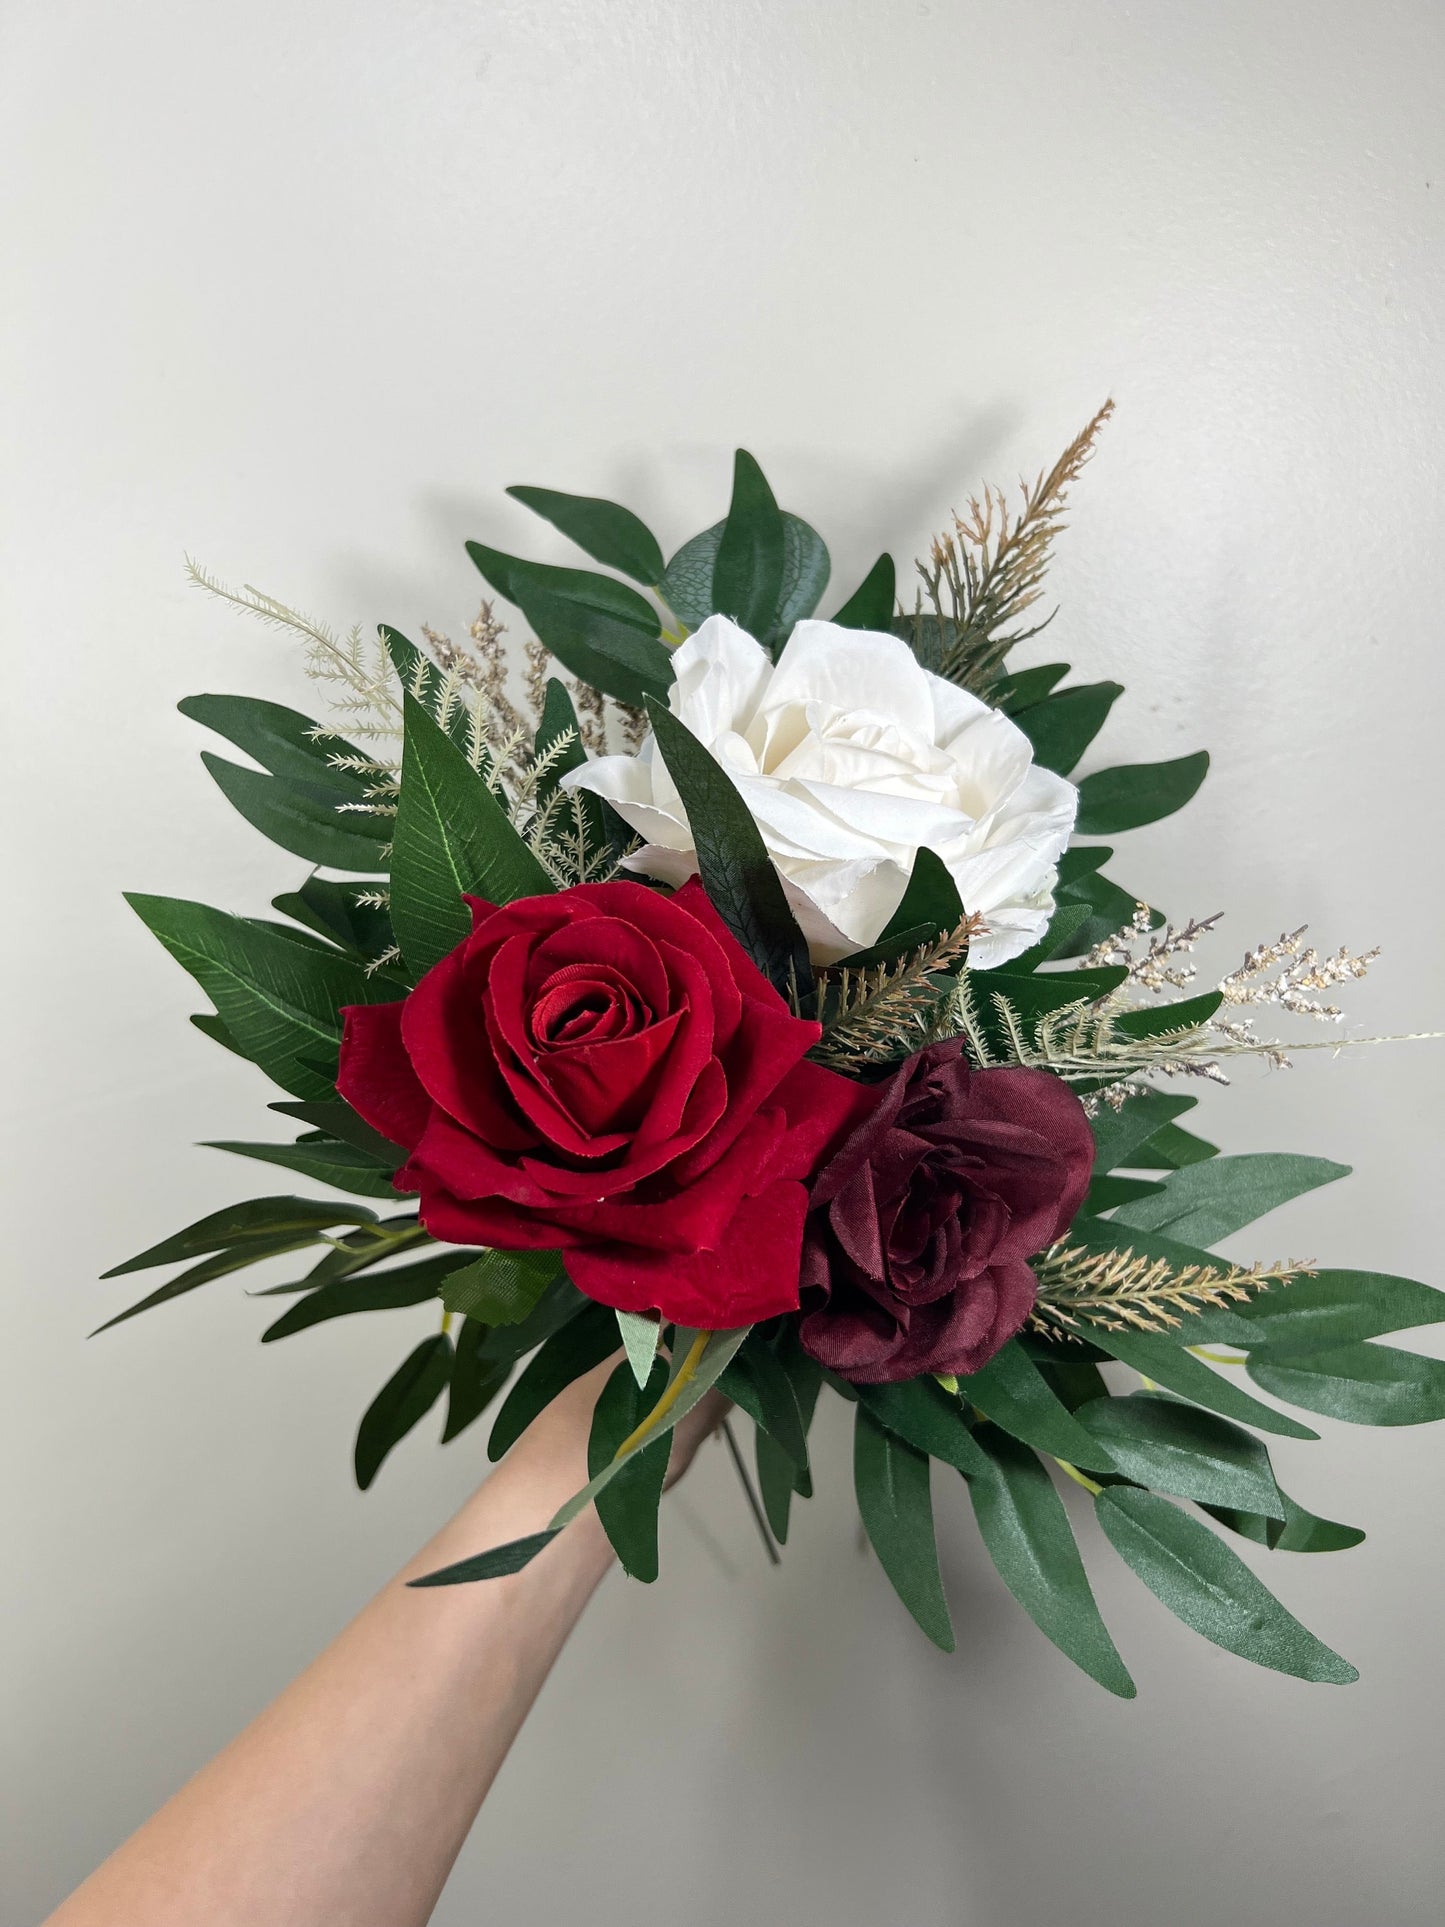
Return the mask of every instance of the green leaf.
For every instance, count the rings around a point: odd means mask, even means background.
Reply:
[[[468,935],[472,924],[462,895],[475,895],[499,904],[552,891],[551,880],[514,829],[498,799],[422,706],[408,696],[405,700],[405,733],[401,795],[396,821],[390,890],[392,922],[407,963],[418,975],[431,967]]]
[[[470,541],[466,549],[481,573],[498,592],[521,608],[539,638],[574,675],[621,702],[639,708],[647,694],[665,694],[673,679],[671,657],[659,638],[661,625],[655,608],[635,591],[610,577],[523,561]]]
[[[614,568],[648,587],[658,583],[664,571],[664,558],[655,537],[642,521],[626,508],[602,498],[570,494],[533,486],[513,485],[505,492],[547,520],[590,556],[607,567]]]
[[[1140,1393],[1122,1397],[1104,1397],[1077,1408],[1077,1420],[1107,1447],[1119,1472],[1136,1483],[1191,1500],[1253,1511],[1283,1520],[1286,1511],[1264,1446],[1257,1438],[1213,1414],[1176,1400]]]
[[[1135,1008],[1121,1013],[1116,1022],[1116,1029],[1123,1036],[1134,1039],[1147,1039],[1204,1025],[1214,1016],[1224,1001],[1222,992],[1216,989],[1191,998]]]
[[[772,628],[782,601],[784,538],[782,514],[757,462],[746,450],[738,449],[735,456],[732,501],[719,544],[713,575],[713,599],[719,612],[735,619],[748,633],[762,640]]]
[[[779,875],[769,857],[757,825],[731,779],[707,749],[662,704],[649,700],[647,710],[659,749],[685,809],[696,848],[702,882],[720,917],[761,971],[785,997],[794,985],[805,1000],[813,981],[806,943],[789,908]]]
[[[292,1144],[220,1140],[202,1142],[202,1148],[213,1148],[286,1168],[311,1179],[359,1196],[392,1199],[398,1195],[389,1169],[380,1167],[373,1157],[346,1143],[303,1141]]]
[[[969,1475],[986,1473],[989,1466],[957,1397],[949,1393],[931,1377],[922,1377],[893,1384],[854,1387],[859,1405],[866,1407],[876,1422],[920,1451]]]
[[[404,691],[420,704],[436,722],[445,717],[445,732],[464,754],[468,754],[472,735],[469,704],[456,699],[455,684],[432,659],[391,626],[381,623],[378,631]]]
[[[939,935],[955,930],[964,918],[964,908],[954,879],[940,857],[930,848],[923,846],[916,851],[912,870],[900,903],[881,934],[875,948],[882,956],[899,947],[916,948],[932,941]]]
[[[484,1344],[486,1357],[495,1364],[508,1367],[535,1350],[587,1307],[589,1303],[563,1272],[546,1290],[531,1313],[517,1325],[489,1329]]]
[[[1265,1390],[1307,1410],[1350,1423],[1378,1426],[1396,1426],[1432,1422],[1445,1416],[1445,1361],[1373,1343],[1364,1343],[1279,1358],[1271,1352],[1251,1354],[1247,1368],[1252,1379]]]
[[[344,1100],[335,1097],[328,1100],[283,1100],[270,1103],[268,1109],[306,1124],[367,1154],[378,1165],[394,1169],[407,1154],[404,1148],[387,1139],[358,1116]]]
[[[202,752],[202,763],[235,809],[257,830],[281,848],[312,863],[366,875],[377,875],[385,870],[384,847],[391,837],[390,818],[367,812],[342,812],[338,793],[326,785],[273,776],[235,764],[210,752]]]
[[[1113,834],[1164,819],[1186,805],[1201,785],[1209,767],[1209,752],[1202,751],[1171,761],[1120,766],[1100,771],[1083,779],[1079,786],[1080,800],[1075,834],[1092,836]]]
[[[756,1453],[760,1491],[769,1523],[780,1544],[786,1542],[793,1493],[811,1498],[813,1489],[810,1469],[801,1465],[764,1429],[756,1427]],[[795,1325],[783,1325],[772,1342],[772,1350],[789,1382],[805,1443],[813,1419],[822,1382],[822,1370],[802,1348]]]
[[[645,1387],[649,1381],[662,1335],[662,1322],[656,1313],[642,1313],[618,1310],[615,1315],[628,1364],[638,1386]]]
[[[176,1276],[141,1300],[111,1318],[91,1332],[92,1337],[147,1310],[168,1302],[220,1277],[275,1256],[312,1246],[319,1242],[319,1235],[278,1234],[272,1237],[254,1238],[205,1259]]]
[[[1196,1320],[1190,1319],[1190,1333],[1165,1336],[1148,1332],[1093,1329],[1090,1335],[1100,1347],[1157,1384],[1209,1410],[1276,1435],[1305,1439],[1317,1438],[1318,1434],[1250,1396],[1232,1380],[1221,1375],[1184,1348],[1185,1338],[1194,1339]],[[1198,1329],[1200,1341],[1208,1335],[1206,1329]]]
[[[1014,720],[1033,745],[1035,762],[1046,769],[1068,776],[1103,726],[1114,703],[1123,692],[1123,686],[1110,681],[1077,686],[1051,695],[1034,706],[1011,711]]]
[[[1285,1515],[1283,1523],[1265,1515],[1205,1504],[1203,1510],[1230,1530],[1270,1549],[1307,1553],[1319,1553],[1349,1549],[1364,1541],[1366,1535],[1363,1530],[1318,1517],[1299,1505],[1286,1494],[1280,1493]]]
[[[998,686],[995,699],[999,707],[1011,717],[1041,702],[1069,672],[1071,664],[1055,663],[1036,666],[1004,677]],[[1100,856],[1100,862],[1108,859],[1106,854]]]
[[[1213,1158],[1172,1173],[1160,1193],[1126,1204],[1116,1213],[1113,1224],[1166,1232],[1170,1238],[1208,1248],[1294,1198],[1349,1174],[1350,1167],[1319,1158],[1273,1153],[1260,1153]]]
[[[548,1529],[510,1542],[408,1582],[410,1587],[421,1588],[474,1582],[513,1574],[521,1570],[558,1536],[557,1530]]]
[[[1058,954],[1072,956],[1081,954],[1130,924],[1136,910],[1137,894],[1124,889],[1102,874],[1080,871],[1069,883],[1061,882],[1055,894],[1060,903],[1086,903],[1091,913],[1089,920],[1081,926]],[[1157,930],[1164,922],[1164,915],[1157,909],[1150,909],[1149,928]],[[1084,853],[1076,849],[1064,853],[1066,858]]]
[[[485,1250],[473,1261],[451,1270],[441,1297],[447,1309],[493,1327],[519,1325],[530,1315],[561,1270],[561,1260],[556,1252]]]
[[[183,699],[177,706],[180,713],[228,740],[272,775],[331,788],[343,799],[364,800],[368,781],[356,772],[337,768],[331,760],[334,756],[362,759],[362,752],[327,729],[318,739],[319,724],[289,708],[245,695],[204,694]]]
[[[887,633],[894,614],[896,594],[896,571],[892,556],[884,552],[876,561],[858,588],[831,619],[835,625],[868,631]]]
[[[791,1504],[796,1488],[797,1467],[792,1459],[765,1429],[755,1424],[754,1433],[756,1466],[760,1496],[770,1529],[779,1545],[786,1544],[790,1523]]]
[[[488,1457],[497,1462],[547,1405],[571,1384],[611,1356],[619,1342],[614,1312],[590,1301],[584,1309],[548,1337],[516,1381],[498,1413],[488,1443]]]
[[[1220,1647],[1267,1668],[1310,1681],[1343,1684],[1358,1678],[1356,1670],[1296,1621],[1241,1560],[1205,1526],[1166,1499],[1130,1486],[1103,1490],[1095,1502],[1100,1523],[1114,1547],[1157,1598],[1184,1623]]]
[[[281,1236],[297,1237],[303,1242],[318,1242],[322,1232],[338,1224],[376,1223],[376,1212],[362,1206],[284,1196],[271,1196],[238,1203],[208,1215],[101,1275],[106,1279],[255,1241],[262,1242]]]
[[[455,1269],[457,1253],[449,1251],[396,1269],[343,1278],[324,1284],[299,1299],[262,1334],[262,1343],[268,1343],[341,1316],[413,1306],[436,1299],[449,1270]]]
[[[1324,1270],[1296,1277],[1286,1288],[1261,1294],[1236,1308],[1252,1329],[1252,1337],[1242,1342],[1269,1347],[1271,1353],[1329,1350],[1389,1333],[1445,1322],[1445,1292],[1403,1277],[1348,1270]]]
[[[1030,1359],[1012,1339],[979,1372],[958,1378],[959,1394],[1011,1435],[1049,1455],[1091,1470],[1113,1471],[1113,1460],[1108,1448],[1083,1427],[1059,1401]]]
[[[1033,973],[1044,963],[1064,953],[1076,934],[1090,918],[1091,913],[1085,904],[1061,904],[1051,918],[1043,938],[1036,944],[1010,961],[1010,971]]]
[[[392,1448],[425,1416],[446,1388],[451,1374],[452,1346],[448,1336],[438,1333],[422,1341],[381,1389],[361,1420],[354,1448],[355,1478],[360,1489],[367,1490]]]
[[[1147,1140],[1134,1159],[1135,1168],[1174,1170],[1218,1156],[1218,1146],[1175,1125],[1165,1125]]]
[[[673,1376],[669,1381],[670,1392],[682,1361],[696,1359],[690,1375],[665,1414],[658,1421],[656,1429],[618,1455],[557,1511],[550,1524],[559,1530],[593,1503],[639,1452],[650,1448],[657,1440],[666,1436],[706,1395],[748,1335],[749,1327],[732,1331],[700,1332],[677,1328],[673,1343]]]
[[[786,636],[795,622],[813,614],[830,574],[827,550],[817,532],[795,515],[782,513],[784,547],[780,603],[773,634]],[[692,539],[672,558],[660,586],[664,600],[685,625],[695,629],[721,606],[715,597],[714,570],[725,523],[720,522]],[[755,639],[768,644],[767,635]]]
[[[1130,1096],[1119,1111],[1102,1106],[1091,1122],[1096,1148],[1093,1171],[1098,1174],[1132,1166],[1132,1155],[1161,1128],[1196,1104],[1197,1099],[1146,1090]]]
[[[798,1470],[807,1471],[809,1458],[805,1431],[790,1379],[771,1347],[758,1335],[747,1343],[717,1379],[718,1389],[735,1403],[780,1446]]]
[[[300,1098],[324,1098],[334,1095],[334,1067],[339,1047],[342,1009],[345,1005],[394,1001],[402,992],[396,983],[368,976],[364,967],[340,955],[293,942],[245,920],[188,900],[126,893],[126,901],[212,1000],[223,1025],[240,1050],[286,1091]]]
[[[1101,1618],[1062,1501],[1035,1453],[992,1425],[985,1425],[974,1435],[982,1465],[966,1479],[983,1543],[1005,1584],[1041,1630],[1075,1664],[1111,1692],[1122,1698],[1135,1698],[1137,1690]]]
[[[854,1464],[855,1488],[865,1530],[894,1589],[926,1635],[946,1653],[954,1650],[954,1638],[938,1566],[931,1498],[929,1457],[884,1428],[861,1401],[856,1412]]]
[[[1133,1198],[1150,1195],[1161,1187],[1151,1181],[1110,1175],[1093,1179],[1086,1194],[1083,1209],[1092,1216],[1114,1209]]]
[[[546,682],[542,715],[535,740],[534,753],[539,762],[547,757],[556,743],[566,735],[572,739],[549,760],[547,768],[538,779],[538,796],[543,801],[556,789],[562,776],[585,765],[587,758],[581,737],[581,730],[572,696],[564,684],[554,677]]]
[[[658,1576],[658,1512],[670,1456],[671,1436],[664,1435],[631,1458],[596,1497],[597,1514],[626,1574],[649,1584]],[[588,1446],[589,1478],[605,1472],[618,1449],[656,1403],[668,1381],[667,1363],[657,1359],[643,1389],[638,1386],[627,1361],[619,1364],[606,1383],[594,1411]]]
[[[325,938],[373,961],[393,947],[394,938],[388,913],[384,908],[356,902],[362,888],[356,882],[327,879],[313,875],[295,892],[285,893],[272,899],[272,907]]]
[[[498,1365],[486,1357],[483,1348],[487,1335],[487,1327],[475,1320],[465,1319],[456,1340],[448,1391],[447,1415],[441,1443],[448,1443],[473,1423],[500,1392],[506,1381],[509,1369],[507,1365]]]

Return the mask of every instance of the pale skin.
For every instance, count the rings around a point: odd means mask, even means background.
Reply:
[[[475,1584],[415,1591],[406,1581],[479,1551],[537,1531],[585,1480],[591,1410],[612,1367],[609,1363],[572,1386],[545,1411],[465,1506],[266,1710],[116,1851],[48,1920],[50,1927],[326,1927],[423,1927],[496,1774],[573,1626],[614,1559],[594,1510],[586,1510],[520,1574]],[[678,1426],[669,1478],[675,1480],[726,1407],[713,1393]]]

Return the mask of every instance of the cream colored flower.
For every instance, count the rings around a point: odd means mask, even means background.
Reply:
[[[971,947],[972,962],[987,969],[1015,957],[1040,938],[1052,913],[1057,864],[1073,827],[1078,793],[1070,782],[1033,764],[1029,739],[1001,712],[922,668],[902,639],[818,621],[798,622],[777,663],[730,619],[714,615],[677,650],[670,708],[727,770],[759,826],[816,962],[833,962],[875,942],[901,901],[919,848],[933,849],[949,869],[967,912],[983,916],[988,929]],[[697,871],[693,839],[680,799],[650,732],[637,754],[597,757],[562,780],[600,795],[646,842],[627,865],[675,886]]]

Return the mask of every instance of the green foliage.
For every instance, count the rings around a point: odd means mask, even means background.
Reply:
[[[505,492],[551,523],[593,559],[649,587],[658,584],[665,566],[662,552],[653,534],[632,511],[603,498],[575,495],[538,487],[513,485]]]
[[[649,700],[647,709],[659,750],[682,800],[694,838],[702,881],[717,912],[757,966],[784,996],[796,994],[805,1007],[811,995],[812,971],[805,943],[756,823],[724,768],[663,704]]]
[[[286,1196],[274,1196],[245,1201],[214,1212],[101,1275],[106,1279],[231,1248],[272,1241],[279,1236],[297,1236],[304,1242],[317,1242],[324,1231],[339,1224],[376,1223],[376,1214],[368,1208]]]
[[[1078,1666],[1109,1691],[1123,1698],[1135,1698],[1137,1690],[1101,1619],[1063,1503],[1035,1453],[993,1425],[983,1425],[974,1436],[980,1464],[966,1479],[982,1541],[1005,1584],[1045,1635]]]
[[[926,1376],[894,1384],[854,1387],[859,1405],[866,1407],[876,1422],[924,1454],[936,1458],[969,1476],[986,1472],[988,1466],[957,1396],[946,1391],[935,1379]]]
[[[1071,665],[1062,662],[1036,666],[1004,676],[995,688],[994,701],[1006,714],[1015,717],[1021,712],[1041,702],[1069,672]]]
[[[572,1383],[603,1362],[617,1348],[618,1337],[614,1313],[589,1301],[583,1310],[548,1337],[511,1388],[494,1421],[488,1444],[488,1458],[498,1461],[547,1405]]]
[[[472,927],[463,894],[475,895],[500,904],[519,897],[550,893],[552,885],[544,869],[513,828],[501,803],[420,703],[407,696],[401,796],[397,815],[390,891],[392,922],[409,968],[419,976],[464,939]]]
[[[422,1341],[380,1390],[360,1422],[354,1449],[354,1470],[358,1488],[368,1489],[389,1452],[428,1412],[449,1384],[452,1362],[452,1347],[450,1338],[440,1332]]]
[[[488,1407],[504,1386],[510,1370],[510,1361],[499,1362],[487,1355],[486,1348],[488,1328],[474,1319],[464,1319],[456,1340],[448,1392],[447,1414],[441,1442],[448,1443],[473,1423]]]
[[[813,614],[830,576],[827,549],[815,531],[797,516],[782,512],[783,554],[774,610],[766,630],[753,634],[767,648],[786,637],[796,622]],[[722,521],[688,541],[670,561],[659,588],[666,602],[684,624],[695,629],[712,613],[727,613],[716,591],[716,565],[727,523]]]
[[[1271,1350],[1249,1356],[1249,1374],[1262,1389],[1309,1411],[1351,1423],[1378,1426],[1397,1426],[1432,1422],[1445,1416],[1445,1361],[1373,1343],[1361,1343],[1277,1358]]]
[[[384,1199],[397,1197],[391,1174],[396,1160],[388,1166],[352,1145],[317,1135],[287,1145],[257,1141],[203,1140],[203,1148],[212,1148],[276,1165],[355,1195]]]
[[[1164,1232],[1173,1239],[1208,1248],[1295,1197],[1349,1175],[1349,1167],[1324,1159],[1287,1154],[1258,1153],[1231,1157],[1215,1157],[1173,1172],[1159,1193],[1124,1204],[1114,1215],[1114,1225]]]
[[[1284,1522],[1285,1508],[1264,1447],[1257,1438],[1221,1418],[1182,1402],[1142,1392],[1128,1396],[1101,1397],[1077,1408],[1076,1419],[1106,1446],[1119,1472],[1132,1482],[1187,1499],[1257,1512]]]
[[[262,1343],[277,1340],[337,1317],[366,1312],[407,1307],[436,1299],[447,1274],[456,1268],[458,1253],[448,1251],[395,1269],[328,1281],[298,1300],[262,1334]]]
[[[408,1582],[411,1587],[420,1588],[475,1582],[513,1574],[523,1569],[558,1536],[557,1530],[549,1528],[492,1549]]]
[[[201,761],[234,808],[257,830],[281,848],[310,862],[363,875],[376,875],[386,870],[385,853],[391,834],[390,816],[359,811],[341,812],[335,791],[324,785],[268,775],[227,761],[209,752],[202,752]]]
[[[1135,1153],[1159,1131],[1198,1102],[1192,1097],[1151,1090],[1131,1095],[1118,1111],[1102,1106],[1091,1122],[1096,1147],[1094,1169],[1096,1175],[1133,1166]]]
[[[1356,1670],[1304,1628],[1261,1583],[1244,1563],[1203,1525],[1167,1500],[1131,1486],[1103,1490],[1095,1500],[1098,1518],[1111,1543],[1149,1589],[1177,1617],[1214,1644],[1262,1666],[1311,1681],[1342,1684],[1358,1678]]]
[[[959,1394],[1010,1435],[1044,1453],[1096,1471],[1112,1471],[1113,1459],[1108,1447],[1083,1427],[1054,1394],[1036,1366],[1015,1340],[1011,1340],[979,1372],[958,1378]]]
[[[1123,694],[1123,686],[1111,681],[1077,686],[1050,695],[1035,705],[1013,711],[1013,719],[1033,745],[1035,763],[1065,776],[1073,770],[1103,726],[1115,701]]]
[[[379,1165],[394,1169],[406,1155],[403,1147],[394,1144],[360,1118],[344,1100],[337,1096],[326,1100],[282,1100],[273,1102],[267,1107],[280,1114],[308,1124],[315,1130],[367,1154]]]
[[[1218,1522],[1245,1538],[1273,1550],[1313,1553],[1350,1549],[1363,1542],[1366,1534],[1360,1529],[1317,1517],[1280,1492],[1285,1516],[1283,1520],[1232,1508],[1206,1505],[1202,1509]]]
[[[718,1389],[746,1412],[758,1428],[767,1433],[801,1472],[809,1471],[809,1459],[805,1429],[789,1376],[771,1347],[755,1333],[718,1377]]]
[[[446,1308],[492,1327],[519,1325],[532,1313],[562,1268],[557,1252],[485,1250],[469,1263],[463,1260],[449,1275],[441,1295]]]
[[[1240,1314],[1248,1323],[1252,1335],[1241,1342],[1267,1347],[1272,1359],[1284,1352],[1327,1351],[1390,1333],[1445,1321],[1445,1292],[1412,1280],[1370,1272],[1325,1269],[1299,1276],[1285,1292],[1267,1293],[1239,1307]]]
[[[1079,786],[1080,801],[1075,833],[1090,836],[1107,835],[1149,824],[1171,815],[1188,803],[1201,785],[1209,767],[1209,752],[1203,751],[1165,762],[1120,766],[1100,771],[1083,779]]]
[[[878,558],[853,594],[830,619],[835,625],[869,631],[887,633],[894,616],[896,599],[896,570],[892,556],[885,553]]]
[[[941,937],[958,929],[965,919],[965,909],[951,874],[935,852],[925,846],[919,848],[901,901],[872,949],[848,960],[853,968],[895,958],[902,953],[937,941]]]
[[[649,1584],[658,1577],[658,1512],[670,1456],[671,1435],[664,1435],[632,1457],[596,1497],[597,1514],[626,1574]],[[621,1445],[655,1405],[668,1380],[667,1362],[657,1359],[644,1388],[639,1387],[627,1362],[620,1363],[607,1381],[595,1407],[588,1445],[589,1478],[606,1472]]]
[[[1184,1348],[1184,1335],[1091,1327],[1091,1336],[1099,1347],[1169,1391],[1220,1415],[1277,1435],[1300,1439],[1316,1439],[1318,1434],[1249,1395],[1231,1379],[1216,1372]],[[1208,1334],[1201,1330],[1197,1338],[1202,1339]]]
[[[626,1358],[635,1381],[640,1386],[647,1386],[662,1337],[662,1324],[657,1314],[618,1310],[615,1315]]]
[[[538,637],[573,674],[621,702],[637,708],[648,694],[664,695],[672,680],[671,661],[661,640],[658,613],[645,598],[612,577],[524,561],[475,542],[467,542],[467,552],[491,587],[521,608]]]
[[[755,459],[741,448],[735,456],[732,499],[714,560],[712,598],[718,611],[736,620],[750,634],[763,641],[768,635],[781,601],[784,555],[784,531],[781,511]]]
[[[313,875],[295,892],[284,893],[272,899],[272,907],[345,950],[374,962],[393,950],[395,942],[388,911],[374,903],[357,901],[365,893],[359,884],[328,879]]]
[[[954,1651],[954,1636],[939,1571],[931,1499],[929,1457],[889,1431],[874,1418],[869,1407],[860,1401],[855,1415],[854,1476],[856,1494],[865,1530],[884,1570],[899,1597],[930,1640],[946,1652]]]

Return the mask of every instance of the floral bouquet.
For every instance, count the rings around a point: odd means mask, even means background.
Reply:
[[[202,759],[240,814],[312,871],[264,920],[152,895],[129,901],[214,1005],[193,1023],[272,1079],[296,1140],[218,1144],[319,1184],[327,1197],[254,1197],[167,1238],[109,1274],[183,1267],[113,1323],[263,1260],[308,1253],[267,1342],[342,1316],[439,1301],[439,1319],[374,1398],[355,1438],[359,1485],[440,1399],[449,1441],[491,1407],[494,1460],[571,1381],[616,1356],[591,1427],[589,1481],[542,1531],[417,1581],[451,1585],[515,1572],[592,1504],[629,1575],[653,1580],[669,1429],[715,1386],[755,1428],[756,1481],[727,1434],[770,1554],[810,1484],[808,1427],[824,1387],[854,1405],[857,1504],[880,1565],[927,1636],[952,1647],[929,1494],[935,1461],[965,1478],[986,1553],[1038,1627],[1102,1686],[1128,1697],[1134,1685],[1099,1615],[1057,1481],[1084,1488],[1113,1549],[1180,1620],[1228,1651],[1309,1681],[1348,1682],[1355,1670],[1291,1616],[1217,1530],[1281,1551],[1340,1551],[1363,1538],[1282,1492],[1261,1435],[1317,1436],[1282,1405],[1387,1426],[1445,1416],[1445,1363],[1371,1341],[1445,1316],[1445,1295],[1405,1279],[1290,1262],[1232,1263],[1210,1247],[1346,1168],[1312,1156],[1223,1155],[1180,1122],[1196,1100],[1177,1086],[1248,1052],[1284,1064],[1285,1045],[1254,1035],[1252,1006],[1335,1021],[1322,994],[1370,961],[1282,936],[1201,993],[1188,955],[1217,919],[1173,925],[1106,874],[1110,838],[1184,806],[1207,773],[1206,753],[1071,776],[1122,691],[1116,683],[1069,684],[1064,663],[1016,668],[1063,511],[1107,408],[1017,503],[987,489],[935,544],[907,612],[886,554],[826,621],[827,548],[739,451],[728,515],[672,555],[622,506],[538,488],[511,489],[608,572],[549,566],[469,543],[489,588],[526,619],[525,703],[509,687],[498,618],[486,602],[465,646],[433,633],[341,638],[260,593],[202,585],[301,635],[337,713],[324,723],[250,696],[202,695],[180,706],[250,760]]]

